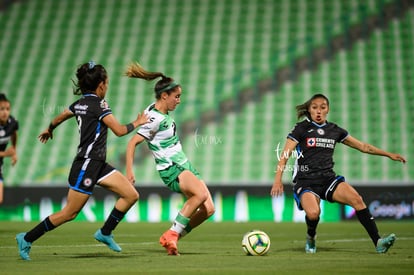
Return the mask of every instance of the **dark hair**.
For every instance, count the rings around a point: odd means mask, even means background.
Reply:
[[[97,65],[92,61],[84,64],[79,67],[76,72],[77,82],[72,80],[75,86],[73,93],[77,95],[90,93],[94,93],[97,88],[101,82],[106,81],[107,77],[107,73],[105,69],[102,65],[98,64]]]
[[[310,119],[310,114],[308,110],[313,100],[320,98],[325,99],[329,108],[329,101],[327,97],[325,95],[321,94],[315,94],[308,100],[304,103],[296,106],[297,116],[298,119],[305,116]]]
[[[149,81],[153,80],[161,76],[161,78],[155,85],[154,90],[156,99],[160,99],[162,93],[165,92],[169,95],[177,86],[178,88],[179,84],[175,83],[173,78],[165,76],[162,72],[152,72],[146,71],[139,63],[135,62],[130,64],[127,68],[125,75],[131,78],[140,78]]]
[[[0,93],[0,102],[4,101],[9,102],[9,101],[4,93]]]

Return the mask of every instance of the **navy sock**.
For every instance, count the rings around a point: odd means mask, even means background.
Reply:
[[[43,234],[56,228],[50,221],[49,217],[47,217],[40,223],[31,230],[25,234],[24,239],[28,242],[33,242],[42,236]]]
[[[309,236],[310,237],[314,238],[316,234],[316,229],[319,222],[319,216],[317,220],[310,220],[306,215],[305,218],[307,226],[307,233]]]
[[[126,214],[120,211],[115,208],[114,207],[109,216],[101,229],[102,234],[105,235],[110,235],[111,233],[122,219],[125,215]]]
[[[360,222],[364,227],[368,233],[374,244],[376,247],[377,242],[380,237],[378,231],[374,218],[370,213],[368,208],[366,208],[355,212]]]

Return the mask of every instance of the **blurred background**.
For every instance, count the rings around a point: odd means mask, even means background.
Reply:
[[[51,119],[78,98],[72,94],[72,80],[79,65],[92,60],[105,66],[111,78],[107,99],[119,122],[128,123],[154,100],[154,83],[123,76],[126,66],[135,60],[151,71],[160,71],[173,78],[183,86],[182,104],[172,114],[177,123],[185,152],[210,186],[271,186],[277,161],[277,149],[282,149],[288,133],[296,122],[295,106],[304,102],[316,93],[324,93],[331,100],[329,120],[348,130],[352,136],[386,150],[404,155],[409,162],[405,165],[383,158],[365,154],[338,144],[335,154],[336,172],[345,176],[350,183],[357,186],[413,186],[414,171],[410,163],[414,150],[414,8],[412,0],[277,0],[246,1],[242,0],[73,0],[2,0],[0,14],[0,91],[6,93],[12,104],[12,115],[19,120],[18,163],[14,168],[6,158],[4,166],[5,186],[66,186],[67,175],[78,144],[78,132],[74,119],[58,127],[52,141],[44,146],[37,139],[38,134],[47,127]],[[151,157],[144,143],[137,149],[135,172],[139,186],[163,186]],[[123,172],[125,148],[130,136],[118,138],[110,132],[108,140],[108,161]],[[285,184],[290,184],[291,172],[284,173]]]

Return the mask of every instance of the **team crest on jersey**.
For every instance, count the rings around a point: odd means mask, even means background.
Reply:
[[[87,179],[84,179],[83,184],[87,187],[91,186],[92,182],[93,181],[89,178],[85,178]]]
[[[309,147],[316,147],[316,138],[307,138],[306,141],[306,146]]]
[[[319,135],[324,135],[325,133],[325,131],[323,129],[319,128],[318,127],[317,132]]]
[[[164,123],[160,125],[160,129],[168,129],[169,126],[167,122],[164,122]]]
[[[109,109],[109,106],[107,102],[103,99],[102,101],[101,99],[100,106],[101,108],[105,110],[105,109]]]

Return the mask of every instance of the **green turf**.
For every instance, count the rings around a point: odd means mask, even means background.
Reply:
[[[368,236],[358,222],[324,223],[319,225],[316,254],[305,254],[304,249],[305,227],[304,223],[218,223],[208,222],[199,227],[179,242],[179,249],[181,253],[180,257],[167,256],[163,248],[158,244],[158,239],[162,232],[169,227],[169,223],[121,223],[115,232],[115,239],[124,250],[120,253],[112,252],[105,246],[100,244],[93,239],[93,234],[100,224],[81,222],[68,223],[42,237],[32,246],[31,255],[32,261],[28,262],[20,260],[14,238],[16,233],[28,230],[36,223],[0,222],[0,274],[126,274],[258,274],[413,274],[414,266],[414,222],[377,222],[382,234],[397,233],[397,241],[387,254],[377,254]],[[268,233],[272,241],[269,253],[264,256],[245,256],[240,245],[243,234],[252,229],[261,229]]]

